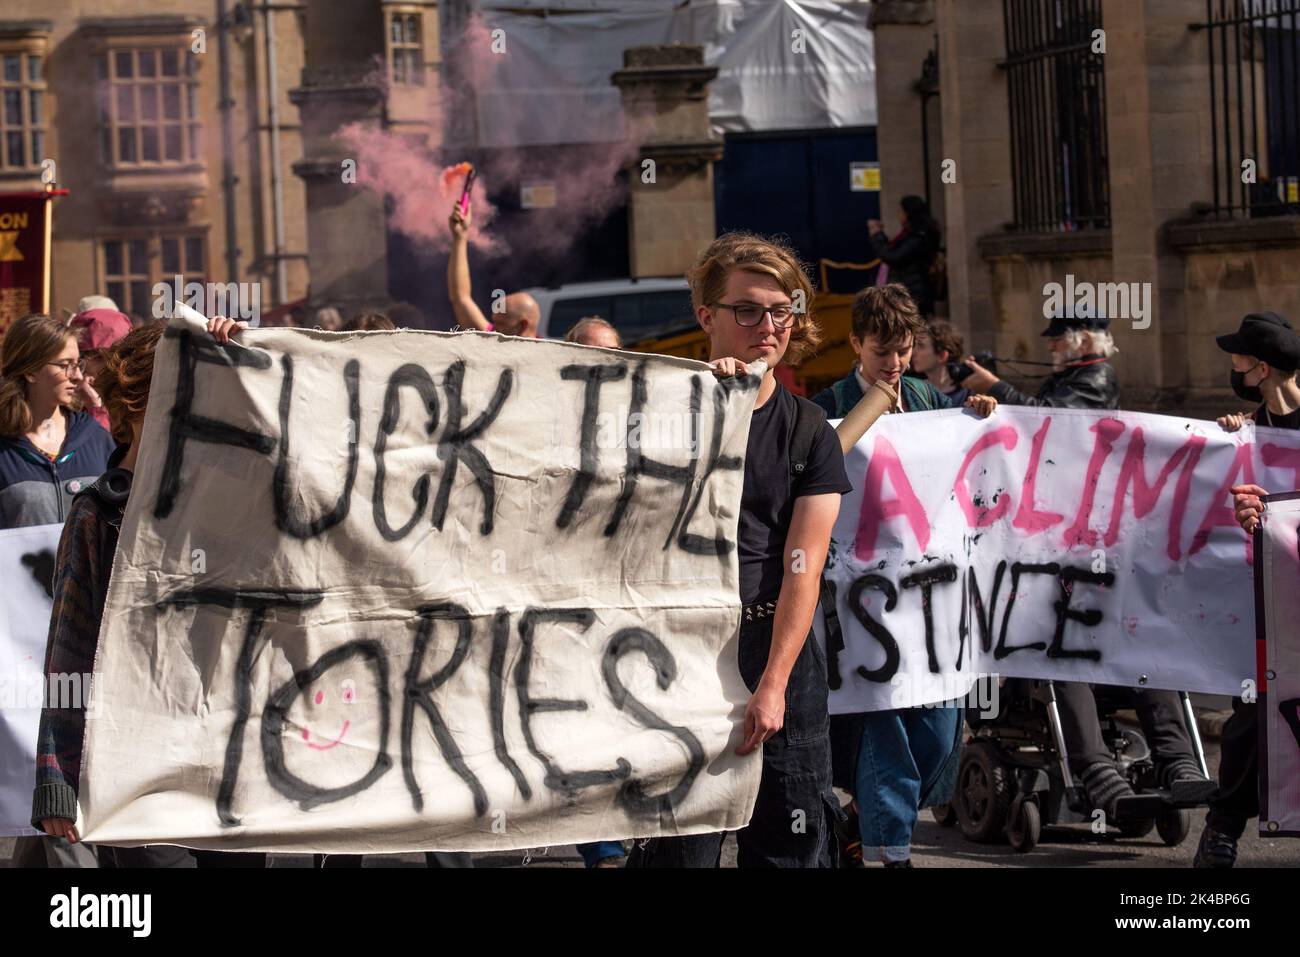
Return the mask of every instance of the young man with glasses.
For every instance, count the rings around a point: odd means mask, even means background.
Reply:
[[[688,273],[697,320],[710,337],[710,363],[719,379],[748,374],[748,363],[766,363],[750,425],[738,528],[739,597],[743,607],[738,646],[738,668],[750,692],[738,754],[763,749],[763,771],[751,822],[737,833],[738,867],[828,867],[834,865],[833,826],[839,811],[831,789],[826,669],[823,649],[809,634],[819,594],[820,577],[841,495],[850,490],[837,438],[818,408],[786,391],[772,372],[784,358],[798,359],[814,350],[820,337],[811,314],[798,306],[811,301],[812,291],[806,275],[790,249],[747,233],[729,233],[714,241]],[[645,840],[634,845],[629,867],[716,867],[719,863],[724,833]]]

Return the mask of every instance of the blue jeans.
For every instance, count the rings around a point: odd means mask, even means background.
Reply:
[[[909,858],[911,841],[922,797],[933,789],[952,752],[962,712],[960,707],[938,706],[872,712],[864,715],[865,723],[859,745],[854,792],[858,807],[863,856],[865,860],[901,861]]]
[[[580,844],[576,845],[578,850],[584,861],[587,868],[592,868],[601,860],[612,857],[623,857],[625,853],[622,843],[614,841],[597,842]]]

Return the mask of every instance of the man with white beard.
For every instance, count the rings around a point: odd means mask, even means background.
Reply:
[[[1066,305],[1064,311],[1057,312],[1041,335],[1047,338],[1053,364],[1053,373],[1045,379],[1036,396],[1029,396],[982,367],[970,356],[964,361],[973,371],[959,383],[972,392],[991,395],[1004,405],[1073,408],[1117,409],[1119,405],[1119,382],[1109,360],[1116,350],[1108,329],[1110,318],[1085,314]]]

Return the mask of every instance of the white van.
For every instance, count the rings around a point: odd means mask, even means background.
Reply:
[[[569,284],[557,287],[527,289],[540,306],[539,337],[561,339],[582,317],[597,316],[611,323],[627,345],[642,341],[696,328],[688,283],[684,278],[665,278],[628,279]]]

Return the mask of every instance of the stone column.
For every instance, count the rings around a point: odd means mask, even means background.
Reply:
[[[935,0],[876,0],[871,9],[869,25],[874,35],[878,154],[881,167],[881,211],[887,230],[892,233],[896,226],[894,219],[900,198],[910,194],[926,196],[926,171],[922,122],[923,85],[922,77],[926,61],[936,48]],[[937,96],[931,96],[926,111],[929,140],[929,176],[931,211],[941,223],[945,222],[944,191],[940,178],[943,151],[942,120]]]
[[[710,135],[706,88],[718,69],[704,66],[702,47],[694,45],[662,45],[629,48],[624,54],[624,68],[614,73],[610,81],[620,89],[630,135],[641,148],[629,166],[629,258],[632,277],[681,276],[691,265],[697,255],[716,235],[712,164],[722,157],[722,142]]]
[[[1205,10],[1165,0],[1103,0],[1108,137],[1114,282],[1151,283],[1151,324],[1143,330],[1127,319],[1112,322],[1112,331],[1130,366],[1139,361],[1147,387],[1134,384],[1125,404],[1161,408],[1189,385],[1188,338],[1185,267],[1181,256],[1163,240],[1163,224],[1189,214],[1189,198],[1212,194],[1208,52],[1204,34],[1189,31],[1188,24]]]
[[[936,14],[939,27],[943,160],[955,161],[955,183],[942,185],[945,196],[945,238],[947,250],[950,317],[967,335],[967,347],[973,350],[993,347],[997,321],[992,271],[982,258],[977,244],[981,236],[1001,230],[1013,217],[1010,144],[1011,140],[1005,75],[998,65],[1006,53],[1001,0],[936,0]]]
[[[310,278],[309,321],[318,307],[337,306],[346,320],[349,311],[387,301],[387,234],[383,197],[354,182],[344,182],[344,160],[355,159],[333,136],[340,127],[356,121],[373,130],[383,128],[384,93],[375,76],[375,61],[384,62],[384,25],[379,5],[334,3],[329,0],[308,0],[306,56],[301,85],[288,94],[298,108],[302,124],[303,159],[293,165],[293,172],[304,180],[306,188],[308,251]]]

